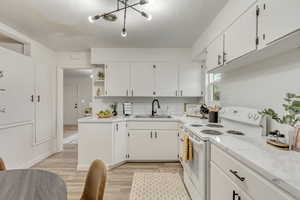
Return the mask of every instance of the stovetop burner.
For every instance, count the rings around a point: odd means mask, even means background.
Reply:
[[[212,128],[222,128],[225,126],[218,124],[208,124],[205,126]]]
[[[239,131],[232,130],[228,130],[227,132],[228,134],[237,135],[245,135],[243,132]]]
[[[189,126],[196,127],[202,127],[204,125],[198,124],[192,124]]]
[[[200,132],[205,134],[212,135],[222,135],[223,133],[219,131],[213,130],[203,130]]]

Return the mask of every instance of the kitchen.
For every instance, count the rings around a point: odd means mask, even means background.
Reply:
[[[32,1],[24,7],[31,10],[31,18],[18,15],[14,17],[4,9],[5,5],[16,11],[21,8],[14,0],[1,5],[0,44],[1,57],[0,72],[0,112],[0,155],[9,170],[0,171],[0,179],[19,172],[25,173],[37,170],[50,171],[58,182],[67,186],[55,187],[39,186],[54,191],[60,191],[58,199],[84,199],[84,181],[88,178],[87,173],[93,168],[95,160],[102,160],[107,177],[98,180],[104,181],[105,189],[101,188],[102,199],[196,199],[211,200],[236,199],[247,200],[255,199],[296,200],[300,197],[299,154],[300,88],[299,84],[300,24],[297,20],[300,3],[295,0],[290,0],[285,3],[279,0],[249,0],[245,1],[231,0],[225,1],[177,2],[140,1],[135,5],[135,1],[91,1],[87,3],[78,2],[73,4],[53,2],[42,5]],[[78,120],[78,144],[63,144],[64,120],[64,70],[87,69],[91,71],[92,89],[92,115]],[[49,19],[57,22],[59,15],[62,22],[70,26],[59,27],[50,22],[48,28],[53,35],[48,37],[35,27]],[[7,199],[9,184],[5,187],[0,187],[0,198]],[[62,18],[61,8],[74,15],[74,19]],[[45,12],[40,21],[36,20],[34,12]],[[49,14],[45,6],[57,12],[57,17]],[[19,190],[29,187],[29,183],[19,183]],[[188,27],[184,30],[176,24],[184,24]],[[106,14],[116,7],[116,13]],[[28,20],[27,24],[22,23],[21,17]],[[13,199],[23,199],[21,194]],[[170,31],[174,34],[160,34]],[[74,26],[76,19],[81,22]],[[77,13],[81,8],[85,13]],[[89,34],[81,33],[80,28]]]

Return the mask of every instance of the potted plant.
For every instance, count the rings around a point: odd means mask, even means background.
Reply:
[[[297,125],[300,121],[300,96],[292,93],[287,93],[285,98],[284,99],[286,103],[284,104],[283,105],[285,111],[284,115],[280,117],[279,113],[278,115],[272,108],[265,109],[261,112],[258,113],[262,115],[263,116],[267,116],[279,123],[282,124],[287,125],[290,127],[289,136],[289,144],[291,149],[293,145],[296,133],[296,127]]]

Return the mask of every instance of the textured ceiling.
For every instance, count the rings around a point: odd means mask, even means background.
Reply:
[[[120,35],[122,27],[122,14],[118,15],[119,19],[113,23],[100,20],[91,25],[87,20],[88,16],[110,11],[116,8],[116,0],[0,0],[0,21],[16,29],[21,32],[55,50],[62,51],[73,51],[86,50],[92,47],[119,47],[154,48],[191,47],[198,37],[204,30],[228,0],[150,0],[149,4],[145,6],[140,6],[141,9],[153,15],[153,21],[148,21],[132,10],[128,11],[128,19],[127,23],[128,37],[123,39]],[[129,0],[129,3],[134,3],[139,0]]]

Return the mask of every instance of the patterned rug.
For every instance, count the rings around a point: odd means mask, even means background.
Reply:
[[[130,195],[130,200],[190,200],[189,196],[180,177],[179,173],[135,173],[134,175],[133,182]]]

